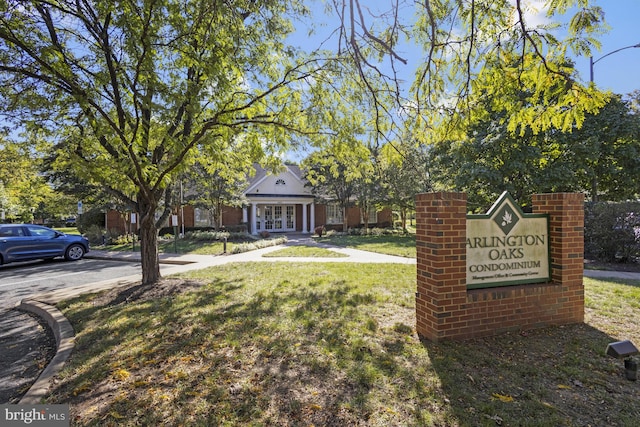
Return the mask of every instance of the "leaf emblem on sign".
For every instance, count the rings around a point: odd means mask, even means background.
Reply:
[[[500,202],[502,203],[494,210],[491,215],[493,221],[501,230],[507,236],[517,224],[521,218],[519,214],[519,209],[509,204],[506,198]]]
[[[507,225],[512,223],[512,216],[506,209],[502,218],[502,225],[503,227]]]

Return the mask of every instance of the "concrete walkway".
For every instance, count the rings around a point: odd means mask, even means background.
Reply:
[[[394,263],[416,265],[416,259],[375,253],[354,249],[339,247],[315,242],[308,234],[288,236],[288,242],[283,245],[275,246],[238,254],[213,255],[177,254],[160,254],[160,262],[165,265],[162,272],[164,276],[237,262],[300,262],[381,263]],[[56,337],[57,352],[53,359],[19,402],[26,404],[37,404],[47,394],[53,377],[64,365],[73,348],[74,335],[72,326],[54,306],[58,302],[84,294],[133,284],[141,280],[141,275],[106,280],[81,286],[34,295],[22,301],[18,307],[22,311],[33,313],[46,321]],[[305,245],[322,247],[340,254],[335,257],[263,257],[286,246]],[[128,260],[134,262],[140,262],[140,254],[136,252],[127,252],[92,250],[86,258]],[[603,278],[614,278],[640,280],[640,273],[589,270],[585,270],[584,277]],[[28,364],[30,359],[23,357],[23,363]],[[7,335],[12,335],[10,330],[4,337],[6,342]],[[15,341],[19,340],[17,329]],[[0,379],[4,373],[0,372]],[[172,266],[166,269],[166,265]]]

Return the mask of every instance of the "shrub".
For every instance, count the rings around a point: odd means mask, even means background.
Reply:
[[[324,225],[319,226],[315,227],[314,232],[314,233],[320,237],[326,232]]]
[[[111,238],[111,240],[112,244],[119,245],[131,244],[132,243],[138,240],[136,234],[127,234],[123,235],[119,235]]]
[[[384,234],[388,234],[385,229],[377,227],[368,228],[362,227],[357,228],[350,228],[347,230],[347,234],[356,236],[360,235],[365,236],[369,235],[372,236],[381,236]]]
[[[189,231],[185,233],[185,238],[197,241],[213,241],[222,240],[230,237],[230,233],[223,231]]]
[[[225,232],[230,234],[229,238],[233,238],[232,235],[244,236],[248,234],[248,229],[246,224],[239,224],[241,225],[226,226],[221,229],[217,229],[214,227],[206,226],[184,227],[185,235],[189,235],[191,233],[205,232],[218,233],[225,233]],[[169,234],[173,236],[174,232],[174,226],[164,226],[159,229],[158,233],[162,236]],[[180,233],[183,227],[177,227]]]
[[[272,239],[256,240],[255,242],[249,242],[234,244],[231,250],[231,254],[241,253],[263,248],[266,247],[274,246],[286,243],[288,241],[285,235],[284,237],[280,237]]]
[[[584,233],[585,255],[605,262],[618,261],[625,262],[634,259],[640,252],[640,203],[636,202],[597,202],[585,204],[585,229]]]
[[[385,230],[381,228],[376,227],[369,229],[369,234],[375,236],[382,236],[384,233],[385,235]]]
[[[90,244],[95,245],[101,245],[105,243],[106,235],[105,230],[101,227],[97,225],[91,225],[84,231],[84,236],[89,240]]]
[[[81,215],[77,219],[77,227],[80,233],[84,234],[88,231],[91,226],[97,226],[103,228],[105,225],[105,216],[104,212],[99,209],[91,209]]]

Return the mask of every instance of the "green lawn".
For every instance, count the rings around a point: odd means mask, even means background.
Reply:
[[[54,229],[63,233],[68,234],[81,234],[76,227],[54,227]]]
[[[342,257],[346,257],[349,255],[342,254],[332,250],[312,246],[301,245],[297,246],[292,246],[264,254],[263,257],[313,257],[317,258]]]
[[[315,237],[315,241],[346,247],[386,254],[414,258],[416,257],[415,238],[415,234],[411,234],[404,235],[340,235],[324,236],[320,238]]]
[[[45,403],[70,403],[73,425],[236,425],[496,426],[562,426],[604,425],[635,426],[640,418],[640,392],[636,383],[624,380],[622,362],[603,355],[608,342],[628,338],[640,344],[639,283],[586,280],[586,323],[455,343],[422,343],[416,335],[414,305],[415,267],[406,265],[325,263],[254,263],[230,265],[192,272],[149,289],[137,289],[87,296],[59,305],[77,331],[76,349]]]
[[[274,237],[276,238],[254,240],[249,238],[241,241],[233,241],[229,240],[226,244],[222,241],[215,240],[211,241],[184,238],[175,240],[173,239],[161,239],[158,244],[160,253],[174,253],[181,254],[190,253],[204,255],[220,255],[224,253],[226,248],[226,253],[244,252],[264,247],[282,244],[286,241],[284,237]],[[128,243],[105,245],[96,245],[92,248],[113,251],[131,251],[135,248],[136,252],[140,250],[140,242]]]
[[[158,245],[160,253],[177,253],[181,254],[190,253],[205,255],[219,255],[224,253],[224,243],[221,241],[202,241],[190,239],[179,239],[175,240],[160,240]],[[131,251],[134,247],[138,252],[140,249],[140,242],[135,242],[135,247],[133,243],[129,243],[106,245],[95,245],[95,249],[100,249],[116,251]],[[230,252],[235,243],[233,242],[227,242],[227,251]]]

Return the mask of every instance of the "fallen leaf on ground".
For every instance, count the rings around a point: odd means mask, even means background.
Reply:
[[[507,402],[505,403],[511,402],[514,400],[512,396],[508,395],[504,395],[496,393],[493,393],[492,396],[493,397],[503,402]]]

